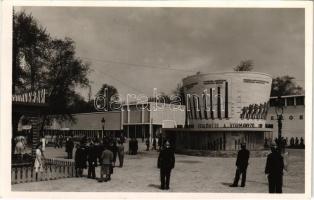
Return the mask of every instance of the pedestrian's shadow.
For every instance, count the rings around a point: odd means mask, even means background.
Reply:
[[[160,185],[152,184],[150,184],[147,186],[152,187],[159,189],[160,187]]]
[[[228,187],[233,184],[231,183],[222,182],[221,184],[225,186],[229,186]]]

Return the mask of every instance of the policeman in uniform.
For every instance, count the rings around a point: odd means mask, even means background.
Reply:
[[[160,173],[161,189],[164,190],[164,189],[168,190],[169,188],[170,179],[171,171],[174,167],[175,163],[175,158],[174,151],[171,147],[169,141],[167,141],[164,148],[162,148],[159,154],[158,161],[158,168],[160,169]]]
[[[241,173],[242,174],[241,187],[245,187],[246,177],[246,175],[250,153],[246,148],[246,144],[244,143],[242,143],[241,146],[241,150],[239,151],[238,152],[236,163],[236,168],[237,166],[236,173],[233,184],[229,186],[232,187],[236,187],[238,186],[238,182],[240,178]]]
[[[280,151],[276,148],[275,144],[272,144],[271,149],[271,153],[267,156],[267,160],[265,170],[265,174],[267,175],[269,186],[269,193],[282,193],[283,172],[284,166],[284,162],[283,158],[280,153]]]

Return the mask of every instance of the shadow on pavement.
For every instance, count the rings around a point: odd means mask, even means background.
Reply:
[[[152,184],[147,185],[150,187],[154,187],[155,188],[160,189],[160,185]]]
[[[231,183],[222,182],[221,184],[225,186],[229,186],[228,187],[233,184]]]

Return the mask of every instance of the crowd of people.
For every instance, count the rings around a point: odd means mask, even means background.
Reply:
[[[282,138],[282,142],[284,146],[284,147],[289,148],[295,148],[304,149],[305,147],[305,145],[303,137],[297,138],[299,137],[289,137],[291,138],[285,137],[287,138]],[[279,142],[279,141],[277,137],[274,140],[274,141],[270,138],[265,138],[264,146],[267,147],[269,147],[272,142],[275,142],[278,146]]]
[[[96,179],[95,167],[101,166],[101,172],[100,179],[97,181],[101,182],[105,181],[106,182],[111,180],[111,174],[113,174],[113,167],[123,167],[124,153],[124,144],[125,139],[121,137],[120,138],[105,136],[101,141],[97,138],[89,138],[83,137],[79,143],[80,144],[76,144],[76,148],[74,160],[75,160],[76,177],[82,177],[83,173],[83,170],[88,168],[88,178]],[[66,151],[68,154],[68,158],[71,159],[74,144],[70,137],[68,138],[66,144]],[[117,157],[120,163],[116,166]]]
[[[124,153],[124,147],[125,137],[115,137],[105,136],[101,141],[97,138],[89,138],[83,137],[80,142],[76,145],[76,149],[74,159],[75,161],[76,177],[82,177],[84,169],[88,169],[87,178],[96,179],[95,167],[100,166],[100,173],[99,182],[106,182],[111,180],[111,176],[113,173],[114,167],[123,167]],[[158,137],[158,142],[153,138],[152,150],[157,150],[156,144],[158,143],[158,147],[159,154],[156,167],[160,169],[160,189],[167,190],[170,188],[170,180],[171,172],[175,165],[175,154],[174,147],[167,138]],[[265,172],[268,182],[269,193],[282,193],[283,169],[287,170],[284,160],[278,145],[278,144],[272,142],[270,146],[271,152],[267,157]],[[246,174],[249,163],[250,151],[246,149],[246,144],[242,142],[241,148],[238,152],[236,162],[236,171],[234,180],[230,187],[237,187],[241,176],[241,187],[245,187],[246,181]],[[34,164],[36,175],[43,171],[44,156],[40,143],[36,149],[36,158]],[[129,141],[129,155],[136,155],[138,150],[138,142],[136,138],[131,138]],[[68,154],[67,158],[72,159],[72,152],[74,148],[74,143],[71,137],[67,137],[65,147]],[[148,138],[145,142],[147,151],[150,150],[150,141]],[[116,165],[117,157],[119,160],[119,165]]]

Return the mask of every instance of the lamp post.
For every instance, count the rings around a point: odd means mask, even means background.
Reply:
[[[102,132],[101,137],[102,139],[104,135],[105,125],[105,120],[103,117],[101,121],[102,127]]]
[[[282,125],[283,115],[284,107],[283,98],[282,100],[281,96],[278,96],[275,103],[275,111],[277,116],[278,130],[278,139],[277,144],[279,149],[281,153],[284,153],[285,151],[285,146],[283,141],[282,132]]]

